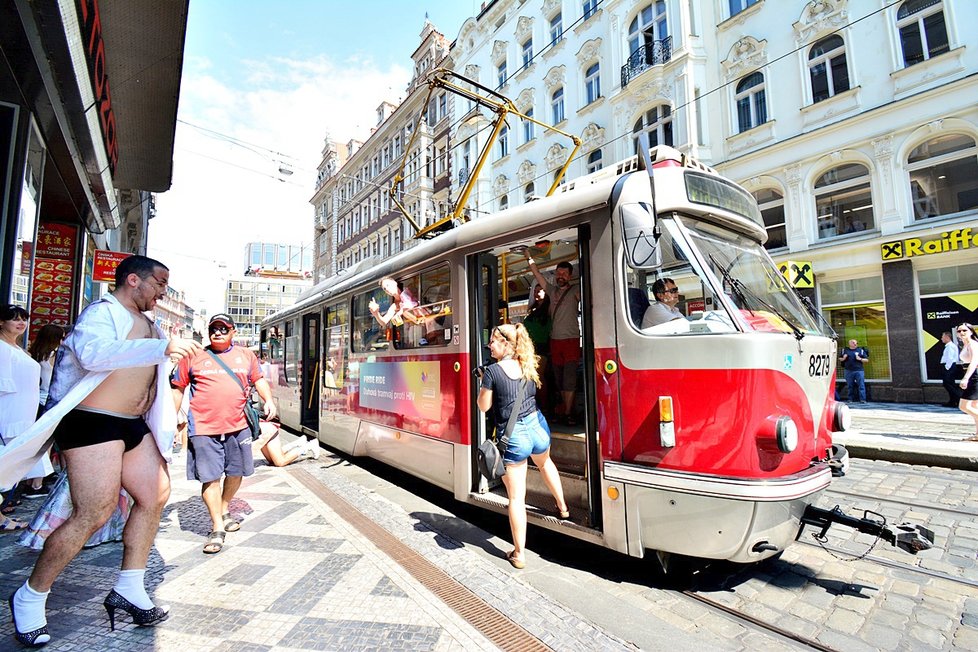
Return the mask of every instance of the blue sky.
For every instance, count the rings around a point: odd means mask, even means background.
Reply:
[[[173,187],[159,196],[157,216],[150,224],[148,253],[171,266],[171,286],[186,293],[190,304],[212,313],[223,311],[223,293],[227,278],[243,272],[242,252],[247,242],[262,240],[311,246],[315,174],[327,132],[333,140],[367,139],[381,101],[400,101],[412,74],[410,56],[418,46],[426,11],[435,27],[451,41],[479,4],[466,0],[421,3],[367,0],[358,4],[323,0],[191,0],[174,153]],[[294,172],[286,177],[278,172],[283,166]]]

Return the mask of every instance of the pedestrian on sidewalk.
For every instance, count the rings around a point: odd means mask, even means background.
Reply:
[[[124,259],[116,269],[114,291],[86,307],[59,351],[49,392],[48,410],[22,437],[26,442],[47,442],[52,435],[66,462],[73,506],[72,514],[48,536],[29,578],[9,599],[17,641],[26,646],[40,646],[50,641],[45,611],[51,585],[88,540],[111,516],[119,501],[120,489],[124,487],[134,501],[123,535],[122,567],[116,585],[103,602],[113,628],[116,609],[127,612],[136,625],[154,625],[168,618],[168,609],[154,605],[145,591],[144,579],[148,558],[170,490],[166,465],[172,446],[175,415],[167,390],[167,365],[171,357],[179,359],[201,349],[194,340],[168,340],[146,315],[165,294],[169,276],[168,267],[155,260],[139,255]],[[16,466],[31,463],[13,456],[6,465],[0,452],[0,475],[5,477],[17,471]],[[36,460],[47,451],[39,444]],[[15,452],[25,446],[6,448]]]
[[[864,347],[858,346],[857,339],[849,339],[848,348],[843,351],[839,358],[844,367],[844,374],[848,388],[848,399],[850,403],[857,401],[865,404],[866,398],[864,364],[869,358],[868,350]]]
[[[959,361],[958,348],[950,331],[944,331],[941,336],[941,340],[944,344],[941,361],[942,369],[942,383],[948,394],[948,401],[943,405],[946,407],[957,407],[961,394],[958,385],[957,379],[959,368]]]
[[[959,405],[959,409],[974,419],[976,428],[976,434],[968,439],[971,441],[978,441],[978,374],[975,369],[978,365],[978,336],[975,325],[963,323],[957,327],[956,332],[961,343],[959,358],[960,363],[964,368],[962,378],[959,383],[961,394]]]
[[[300,437],[288,444],[283,444],[280,435],[280,426],[272,422],[262,421],[260,425],[262,435],[252,443],[253,456],[256,451],[265,458],[268,463],[276,467],[286,466],[294,462],[309,459],[318,459],[320,455],[320,445],[317,439],[306,440]]]
[[[253,386],[262,399],[266,420],[272,420],[277,414],[268,382],[262,376],[258,359],[250,349],[232,344],[236,326],[228,314],[216,314],[208,322],[210,345],[202,351],[180,361],[171,380],[175,405],[180,407],[186,388],[191,388],[188,418],[187,479],[202,482],[202,498],[212,520],[212,529],[203,548],[204,554],[216,554],[222,550],[227,532],[240,530],[240,523],[231,516],[230,504],[244,478],[255,473],[251,443],[253,436],[244,412]]]
[[[477,406],[483,413],[492,409],[497,433],[503,433],[513,411],[517,411],[517,419],[504,454],[505,474],[502,478],[509,498],[508,511],[515,549],[505,556],[514,568],[521,569],[525,567],[525,546],[527,519],[525,503],[527,468],[527,458],[532,458],[554,499],[558,517],[563,520],[571,517],[564,498],[559,473],[550,456],[550,430],[542,414],[537,409],[535,395],[540,383],[537,359],[530,336],[523,325],[502,324],[493,331],[489,344],[491,354],[498,362],[484,369]],[[515,403],[521,393],[524,397],[521,406]]]

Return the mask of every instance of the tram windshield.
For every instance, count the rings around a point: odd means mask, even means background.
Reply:
[[[799,337],[809,334],[828,334],[808,311],[760,246],[751,239],[721,228],[684,218],[660,218],[658,222],[658,248],[662,262],[653,269],[633,269],[626,264],[625,274],[629,312],[633,325],[644,334],[654,335],[717,333],[743,331],[789,333]]]
[[[683,223],[692,245],[696,248],[721,286],[725,297],[734,308],[739,322],[747,331],[791,333],[799,337],[808,334],[830,334],[808,310],[760,245],[750,238],[701,222],[684,219]]]

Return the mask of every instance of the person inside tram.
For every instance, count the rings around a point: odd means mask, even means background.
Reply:
[[[423,322],[414,312],[418,305],[417,301],[413,299],[408,291],[404,288],[402,284],[389,277],[385,277],[379,282],[385,293],[390,296],[391,300],[387,310],[381,313],[379,304],[372,297],[368,305],[370,311],[381,327],[385,327],[389,325],[401,326],[405,321],[416,324]]]
[[[680,300],[678,288],[672,278],[662,278],[655,281],[652,288],[657,301],[647,308],[643,317],[641,327],[647,329],[677,319],[683,319],[684,315],[677,307]]]

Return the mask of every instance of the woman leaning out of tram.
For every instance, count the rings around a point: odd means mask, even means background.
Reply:
[[[518,410],[518,418],[504,453],[505,475],[502,479],[508,494],[508,512],[515,548],[507,555],[507,559],[517,570],[525,567],[525,546],[527,519],[525,503],[527,468],[527,458],[532,457],[554,499],[558,517],[567,520],[570,516],[563,494],[559,473],[550,456],[550,432],[546,421],[536,406],[535,394],[540,382],[537,368],[538,360],[528,333],[523,325],[503,324],[494,329],[489,344],[491,356],[499,362],[487,367],[483,374],[478,406],[484,413],[492,409],[497,433],[503,433],[513,410]],[[521,381],[525,381],[524,399],[519,407],[515,405]]]

